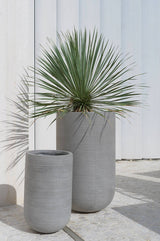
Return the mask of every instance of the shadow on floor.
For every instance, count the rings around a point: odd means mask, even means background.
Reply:
[[[124,195],[128,195],[133,198],[138,196],[145,199],[149,199],[150,201],[140,204],[118,207],[112,208],[117,211],[123,215],[144,226],[145,227],[159,234],[160,234],[160,207],[158,203],[160,203],[160,183],[152,181],[145,180],[120,175],[117,175],[116,179],[116,183],[117,191],[122,191]],[[156,172],[137,173],[143,175],[147,174],[153,176],[159,175],[159,171],[154,171]]]
[[[36,233],[30,229],[25,221],[23,213],[23,207],[16,205],[17,199],[16,191],[14,187],[10,185],[6,184],[1,184],[0,187],[0,221],[19,230],[31,233]]]
[[[158,178],[160,179],[160,170],[156,170],[156,171],[149,172],[137,173],[135,174],[147,176],[151,177]]]
[[[158,203],[160,203],[160,183],[146,180],[138,179],[136,178],[119,175],[117,175],[116,180],[116,185],[117,189],[121,190],[124,192],[132,193],[136,195],[137,196],[138,194],[141,198],[142,196],[145,198],[149,199]],[[133,197],[134,199],[134,196]]]
[[[18,205],[10,205],[12,206],[8,206],[2,207],[0,209],[0,222],[2,222],[18,230],[29,233],[38,233],[30,229],[26,222],[24,218],[23,209],[23,207]]]
[[[38,240],[41,237],[43,237],[43,240],[46,240],[48,236],[54,235],[56,237],[60,237],[56,235],[62,235],[61,231],[54,233],[50,234],[40,233],[33,230],[29,227],[24,218],[24,209],[22,206],[16,205],[12,205],[8,206],[0,207],[0,222],[1,222],[7,225],[6,232],[12,233],[11,232],[11,230],[9,230],[9,225],[12,230],[14,235],[14,230],[12,229],[16,229],[22,232],[18,232],[17,235],[22,235],[24,233],[33,234],[37,236],[35,237],[39,238],[35,240]],[[67,230],[67,226],[66,226],[63,231],[65,231],[70,237],[71,235],[72,230],[66,231]],[[27,234],[28,239],[26,240],[30,240],[28,235]],[[19,240],[21,239],[16,239]],[[79,240],[81,239],[76,239]],[[32,237],[31,235],[30,237]],[[74,235],[75,237],[75,234]],[[53,236],[52,237],[53,239]]]
[[[156,206],[156,204],[154,203],[146,203],[142,204],[133,205],[125,206],[112,208],[121,214],[134,221],[155,232],[159,234],[160,234],[160,207]]]

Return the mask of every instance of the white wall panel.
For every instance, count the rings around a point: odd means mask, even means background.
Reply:
[[[116,0],[112,1],[108,0],[102,0],[101,2],[100,21],[100,29],[103,34],[105,37],[105,38],[110,40],[110,43],[114,43],[114,45],[119,46],[119,49],[121,49],[121,0]],[[116,157],[117,159],[121,159],[121,118],[117,118],[116,121]]]
[[[136,61],[136,65],[132,73],[132,75],[141,73],[141,9],[141,1],[137,0],[132,0],[128,1],[126,0],[122,0],[122,15],[121,19],[122,23],[121,34],[121,48],[123,53],[129,53],[129,55],[134,55],[130,62]],[[133,159],[142,158],[142,123],[141,108],[133,108],[136,114],[132,114],[131,117],[124,120],[122,120],[122,139],[121,152],[122,158],[129,159],[127,158]],[[141,78],[139,75],[137,83],[141,84]]]
[[[58,0],[57,3],[57,31],[60,32],[60,31],[65,32],[71,30],[72,32],[73,28],[79,29],[79,1],[77,0]]]
[[[142,36],[142,72],[145,72],[144,80],[150,88],[148,90],[148,95],[145,99],[147,103],[147,108],[143,110],[142,118],[143,128],[142,127],[143,135],[142,145],[143,147],[142,154],[144,158],[160,158],[160,144],[159,140],[160,136],[160,109],[159,105],[160,101],[160,30],[159,32],[160,24],[160,0],[142,0],[142,28],[141,32]]]
[[[79,0],[79,25],[81,29],[86,28],[89,30],[93,30],[94,28],[99,29],[100,29],[100,0]]]
[[[1,103],[0,108],[0,120],[3,120],[7,118],[6,111],[11,110],[11,106],[8,103],[7,98],[14,98],[17,90],[17,85],[20,80],[20,75],[24,74],[24,67],[29,65],[33,65],[34,61],[34,9],[34,5],[32,0],[0,0],[0,31],[1,29],[0,38],[0,77],[0,99]],[[23,183],[19,185],[21,180],[23,180],[23,174],[19,181],[18,176],[24,171],[24,159],[13,169],[9,171],[5,171],[17,152],[13,152],[11,157],[10,153],[4,152],[6,153],[0,151],[0,189],[1,193],[0,198],[0,205],[3,205],[3,202],[8,203],[7,197],[9,192],[9,186],[6,185],[4,189],[1,189],[1,184],[8,184],[12,186],[16,189],[17,195],[17,202],[22,204],[23,200]],[[4,139],[5,137],[5,133],[3,129],[2,122],[0,126],[1,138]]]
[[[45,45],[46,45],[47,39],[48,38],[52,38],[55,42],[56,40],[56,30],[57,30],[56,26],[57,22],[56,23],[57,15],[57,4],[56,0],[35,0],[35,61],[38,56],[40,56],[40,48],[41,50],[40,44]],[[35,148],[38,149],[55,149],[56,147],[56,142],[55,138],[56,132],[55,122],[52,126],[48,127],[50,123],[55,117],[54,115],[53,117],[47,118],[42,118],[36,121],[35,126]],[[36,90],[38,89],[36,86]]]
[[[7,53],[6,55],[7,47],[7,39],[8,35],[7,32],[7,28],[8,10],[8,2],[6,1],[0,0],[0,27],[1,31],[0,38],[0,54],[1,52],[0,59],[0,77],[1,75],[0,82],[0,104],[1,102],[0,111],[0,121],[3,121],[1,120],[6,119],[5,110],[6,108],[7,110],[7,105],[6,101],[5,96],[7,96],[8,85],[7,72]],[[1,165],[0,172],[0,185],[1,183],[5,183],[7,182],[6,173],[6,168],[7,164],[5,161],[7,157],[7,154],[5,153],[0,152],[0,167]],[[1,132],[2,130],[2,124],[1,127]]]
[[[100,13],[100,31],[102,32],[106,39],[108,39],[116,45],[120,47],[121,47],[121,0],[116,0],[112,1],[108,0],[101,0]]]

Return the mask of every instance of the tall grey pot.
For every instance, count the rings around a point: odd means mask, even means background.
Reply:
[[[114,195],[115,187],[115,114],[112,112],[105,112],[104,117],[101,116],[92,112],[88,113],[89,117],[85,117],[83,113],[75,112],[69,112],[62,118],[57,118],[57,149],[64,149],[73,152],[73,180],[72,209],[76,211],[83,212],[95,212],[100,210],[106,207],[112,200]]]
[[[36,151],[30,151],[26,153],[25,178],[24,210],[24,215],[27,222],[31,228],[39,232],[44,233],[50,233],[55,232],[63,228],[67,223],[70,217],[71,211],[72,187],[72,174],[73,158],[72,153],[65,151],[38,150]]]

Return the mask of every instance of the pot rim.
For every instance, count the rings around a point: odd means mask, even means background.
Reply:
[[[83,112],[71,111],[69,111],[64,114],[72,113],[83,114],[85,114]],[[102,113],[115,113],[115,111],[111,111],[107,110],[108,111],[102,111]],[[94,111],[89,111],[91,112],[85,112],[88,114],[92,113],[99,114]],[[58,113],[57,112],[57,114],[58,114]]]
[[[43,156],[58,157],[70,155],[72,155],[72,153],[68,151],[64,150],[30,150],[26,152],[28,154],[33,156],[37,156],[37,155],[42,157]]]

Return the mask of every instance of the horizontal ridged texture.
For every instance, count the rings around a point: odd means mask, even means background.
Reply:
[[[83,212],[93,212],[98,211],[106,207],[110,203],[112,199],[114,194],[115,184],[115,114],[107,111],[103,117],[92,112],[88,113],[88,118],[84,116],[84,114],[76,112],[71,112],[66,114],[63,118],[57,120],[57,149],[64,149],[72,152],[74,161],[73,162],[73,185],[72,208],[73,210]]]
[[[61,151],[29,151],[26,155],[25,180],[24,212],[25,219],[30,226],[35,230],[42,233],[48,233],[55,232],[63,228],[69,220],[71,212],[72,183],[72,170],[73,158],[72,153]]]

